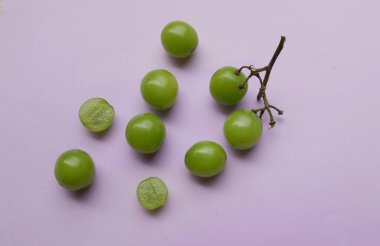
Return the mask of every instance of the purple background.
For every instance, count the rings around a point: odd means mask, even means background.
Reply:
[[[196,1],[162,0],[158,1],[94,0],[67,1],[49,0],[4,0],[0,19],[0,245],[293,245],[303,245],[380,245],[380,208],[379,107],[380,5],[378,1],[327,0],[321,1],[290,0],[284,1]],[[265,128],[261,141],[253,150],[242,153],[229,148],[222,134],[223,119],[234,109],[221,107],[212,100],[208,90],[209,80],[214,71],[225,65],[250,65],[263,66],[268,64],[281,35],[287,36],[287,43],[275,66],[269,83],[268,94],[270,102],[286,111],[274,129],[267,129],[268,117],[264,118]],[[180,88],[177,103],[173,109],[161,115],[167,126],[167,139],[161,150],[153,157],[142,156],[132,151],[125,141],[124,132],[127,121],[135,114],[152,111],[143,101],[139,92],[140,81],[147,72],[158,68],[168,69],[178,78]],[[58,186],[53,175],[54,163],[60,153],[70,148],[81,148],[90,153],[96,163],[97,172],[95,184],[85,193],[71,194]],[[183,165],[185,151],[196,141],[207,139],[222,143],[228,154],[228,166],[220,176],[210,181],[202,181],[191,176]],[[195,55],[186,62],[175,61],[167,56],[161,46],[159,36],[164,24],[177,19],[182,19],[192,24],[198,32],[200,43]],[[92,97],[104,97],[116,108],[116,117],[112,128],[104,136],[96,136],[87,132],[78,121],[77,112],[81,103]],[[145,212],[137,202],[135,191],[138,181],[150,176],[160,176],[168,185],[170,195],[167,205],[157,213]],[[257,80],[237,108],[260,107],[255,100]]]

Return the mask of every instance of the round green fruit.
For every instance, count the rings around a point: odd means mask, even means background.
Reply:
[[[260,138],[262,134],[262,123],[260,118],[256,114],[251,111],[247,110],[236,110],[228,116],[224,124],[224,135],[230,145],[234,148],[240,150],[246,150],[251,148],[256,145]]]
[[[80,108],[79,113],[79,117],[81,122],[85,128],[92,132],[101,132],[105,130],[110,127],[113,121],[114,117],[114,110],[112,106],[104,99],[100,98],[92,98],[83,103]]]
[[[223,171],[226,165],[227,157],[225,150],[218,144],[214,142],[210,141],[202,141],[195,144],[186,152],[185,159],[185,164],[189,171],[193,174],[200,177],[211,177],[216,175]]]
[[[185,58],[189,56],[193,53],[196,48],[198,44],[198,37],[196,32],[192,26],[185,22],[181,21],[173,21],[165,26],[161,33],[161,41],[164,48],[171,56],[178,58]]]
[[[73,149],[74,150],[69,150],[61,154],[58,158],[56,162],[54,171],[56,179],[60,185],[64,188],[68,190],[75,191],[86,187],[92,184],[95,174],[95,168],[94,163],[91,157],[85,152],[81,150]]]
[[[248,88],[248,84],[245,85],[243,89],[238,87],[246,81],[246,77],[242,72],[238,75],[236,74],[237,68],[228,66],[221,68],[214,73],[210,81],[209,87],[212,97],[218,102],[224,105],[233,105],[237,103],[244,97],[246,93]]]
[[[160,69],[154,70],[145,75],[141,83],[140,90],[141,94],[144,99],[151,107],[156,109],[163,110],[170,108],[175,102],[177,96],[178,90],[178,84],[176,78],[169,72],[165,70]]]
[[[141,153],[148,154],[153,153],[159,150],[164,141],[166,132],[164,124],[162,120],[157,116],[151,113],[145,113],[137,115],[130,120],[127,125],[125,134],[127,141],[132,148],[137,151]]]
[[[167,200],[168,194],[168,190],[166,184],[160,179],[156,177],[151,177],[141,181],[138,185],[137,190],[137,197],[139,202],[143,208],[150,210],[154,210],[159,208],[165,204]]]

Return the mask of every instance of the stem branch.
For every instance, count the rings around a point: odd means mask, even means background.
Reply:
[[[277,48],[272,58],[267,66],[260,68],[256,68],[252,65],[248,66],[243,66],[236,70],[236,74],[239,75],[243,69],[248,69],[250,72],[246,79],[243,83],[239,85],[239,89],[244,89],[247,84],[249,79],[254,76],[258,79],[260,83],[260,87],[259,92],[257,96],[257,100],[263,99],[264,107],[256,109],[252,109],[252,113],[253,112],[258,115],[261,120],[262,117],[266,110],[267,111],[270,119],[270,123],[271,127],[274,127],[276,123],[273,116],[271,109],[275,110],[279,116],[285,113],[280,109],[275,106],[271,105],[268,100],[266,93],[266,88],[272,68],[283,48],[286,40],[285,36],[281,36],[281,38]],[[260,72],[265,72],[264,80],[260,77]]]
[[[285,40],[287,39],[283,36],[282,35],[280,41],[272,58],[267,68],[264,79],[263,83],[265,87],[266,86],[268,82],[270,74],[274,64],[276,61],[284,46]],[[257,100],[260,100],[263,96],[261,91],[260,91],[257,96]]]

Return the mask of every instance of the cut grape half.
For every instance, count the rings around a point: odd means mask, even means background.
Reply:
[[[165,204],[168,196],[168,190],[166,184],[160,179],[156,177],[150,177],[148,178],[143,180],[138,184],[137,191],[137,196],[140,203],[144,208],[150,210],[154,210],[159,208]]]
[[[114,116],[114,109],[105,99],[99,98],[92,98],[83,103],[80,108],[79,113],[79,117],[81,122],[85,128],[92,132],[101,132],[109,128],[113,122]]]

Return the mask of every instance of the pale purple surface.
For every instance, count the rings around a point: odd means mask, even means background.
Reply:
[[[174,0],[148,1],[94,0],[66,1],[44,0],[5,0],[0,16],[0,191],[0,245],[293,245],[342,245],[347,246],[380,245],[380,208],[379,107],[380,5],[378,1],[327,0],[321,1],[290,0],[286,1],[182,1]],[[208,85],[211,74],[223,65],[267,65],[281,35],[287,35],[287,43],[275,66],[268,88],[269,100],[286,111],[274,129],[268,130],[266,124],[261,143],[252,151],[241,153],[229,148],[222,135],[223,121],[231,109],[220,108],[209,95]],[[178,78],[180,89],[177,103],[171,111],[162,115],[167,127],[167,139],[161,151],[151,159],[133,152],[125,141],[124,132],[127,121],[135,114],[152,111],[143,101],[139,92],[140,81],[147,72],[158,68],[168,69]],[[70,148],[80,148],[89,152],[95,160],[97,170],[96,181],[91,189],[80,195],[71,194],[58,186],[53,175],[54,162],[60,153]],[[192,177],[184,167],[183,158],[186,151],[194,142],[206,139],[220,142],[228,154],[228,166],[223,174],[208,183]],[[174,62],[162,49],[159,37],[162,28],[168,21],[182,19],[192,24],[199,34],[200,44],[194,56],[186,63]],[[90,97],[104,97],[116,108],[116,119],[110,131],[100,138],[89,133],[79,123],[77,112],[81,103]],[[141,208],[136,199],[135,191],[138,181],[150,176],[158,176],[167,182],[170,194],[167,205],[157,213],[148,213]],[[260,106],[255,100],[257,85],[251,84],[248,95],[238,107],[247,108]]]

